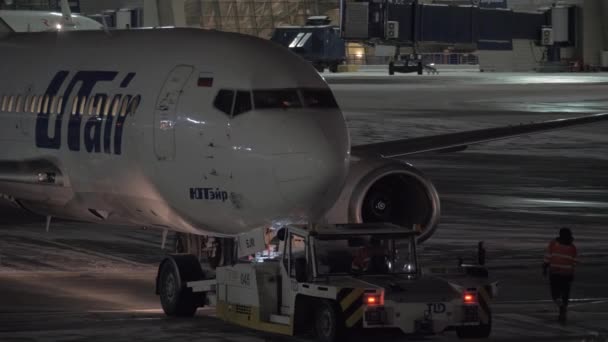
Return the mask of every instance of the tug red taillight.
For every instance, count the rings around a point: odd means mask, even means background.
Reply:
[[[475,293],[471,292],[464,292],[463,296],[463,300],[465,304],[476,304],[477,302],[477,297]]]
[[[369,306],[383,305],[380,295],[374,294],[373,295],[369,294],[371,295],[366,295],[364,298],[364,303]]]

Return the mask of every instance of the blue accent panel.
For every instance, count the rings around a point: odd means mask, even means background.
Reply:
[[[95,85],[99,82],[113,81],[118,73],[117,72],[101,71],[79,71],[72,79],[65,92],[64,96],[65,100],[69,99],[72,92],[77,83],[81,83],[80,88],[76,96],[81,100],[90,96]],[[70,119],[70,125],[68,131],[68,146],[71,151],[79,151],[81,138],[80,137],[80,127],[82,118],[81,115],[75,115],[73,119]],[[63,101],[61,112],[64,113],[68,101]]]
[[[35,138],[36,146],[40,148],[59,149],[61,145],[61,137],[62,117],[63,111],[60,112],[55,120],[55,128],[53,137],[49,136],[48,131],[50,118],[48,113],[38,113],[37,115],[35,133]],[[49,96],[55,96],[63,84],[69,74],[69,71],[59,71],[54,77],[46,90],[45,95]]]
[[[68,148],[73,151],[80,151],[80,129],[82,120],[82,116],[80,113],[76,113],[76,115],[71,115],[68,124]]]
[[[128,87],[130,83],[134,78],[136,74],[137,73],[130,72],[132,73],[128,73],[121,83],[120,86],[120,88],[124,88]]]
[[[126,120],[129,115],[128,111],[125,115],[118,115],[116,122],[115,128],[114,145],[114,154],[119,155],[122,153],[122,136],[124,128],[124,124]],[[121,107],[126,100],[128,104],[127,108],[129,108],[132,97],[131,95],[126,95],[123,99],[121,103]]]
[[[84,134],[84,141],[85,147],[87,152],[101,152],[101,139],[102,119],[99,117],[92,117],[85,123]]]
[[[104,143],[103,141],[104,149],[104,153],[110,154],[112,153],[111,148],[111,141],[114,117],[112,113],[106,117],[106,121],[104,129]],[[119,104],[122,98],[122,94],[118,94],[113,97],[110,110],[114,108],[115,101],[119,101]]]

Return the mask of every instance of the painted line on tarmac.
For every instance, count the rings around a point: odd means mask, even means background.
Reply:
[[[162,309],[158,308],[150,308],[148,309],[127,309],[105,310],[88,310],[85,312],[90,313],[164,313]],[[215,311],[215,308],[211,307],[205,307],[203,308],[199,308],[198,311]]]
[[[570,305],[568,306],[571,307],[576,307],[584,305],[590,305],[603,304],[608,303],[608,300],[596,300],[598,301],[594,301],[585,303],[581,303]]]
[[[537,299],[533,300],[524,300],[502,301],[498,301],[494,302],[494,305],[509,304],[520,304],[549,303],[553,303],[553,300],[549,299]],[[578,303],[575,305],[591,304],[608,302],[608,298],[579,298],[575,299],[570,299],[570,303]]]
[[[557,321],[553,324],[549,322],[532,316],[514,313],[506,313],[504,314],[497,314],[496,316],[503,319],[520,322],[528,324],[533,324],[534,326],[546,328],[545,332],[554,331],[559,331],[577,335],[583,335],[588,336],[597,333],[596,331],[588,330],[583,328],[568,326],[562,326],[557,323]]]

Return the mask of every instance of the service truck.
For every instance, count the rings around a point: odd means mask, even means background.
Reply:
[[[319,340],[325,342],[339,341],[345,334],[354,329],[397,328],[406,334],[431,335],[454,329],[460,338],[488,337],[491,329],[491,314],[485,284],[461,286],[440,277],[425,275],[418,262],[415,230],[384,223],[316,226],[290,225],[280,229],[276,235],[279,247],[277,252],[262,258],[250,254],[247,262],[240,261],[230,265],[217,267],[213,279],[206,279],[195,257],[184,255],[171,255],[160,265],[157,286],[165,312],[189,313],[202,305],[214,306],[220,319],[246,327],[279,334],[292,335],[314,331]],[[251,234],[239,237],[236,245],[237,255],[244,256],[262,246],[266,248],[263,234]]]

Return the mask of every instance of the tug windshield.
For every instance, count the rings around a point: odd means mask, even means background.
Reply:
[[[417,274],[415,247],[409,239],[384,238],[372,235],[362,235],[356,236],[344,235],[343,238],[321,239],[315,239],[315,250],[317,266],[317,272],[319,276],[356,274]]]

